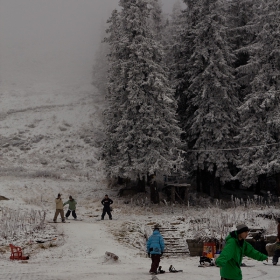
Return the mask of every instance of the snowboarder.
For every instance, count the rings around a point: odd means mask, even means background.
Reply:
[[[101,202],[101,203],[104,207],[103,208],[103,212],[101,216],[101,220],[104,220],[104,216],[105,216],[107,212],[108,215],[110,220],[112,220],[111,209],[111,204],[113,204],[113,200],[110,199],[107,194],[106,194],[104,198]]]
[[[62,221],[63,222],[65,222],[64,212],[63,207],[64,207],[63,202],[61,198],[62,194],[61,196],[60,192],[55,200],[56,206],[55,216],[54,214],[53,222],[56,222],[58,215],[60,214]]]
[[[151,257],[152,261],[150,272],[150,274],[157,274],[158,269],[160,261],[160,257],[162,256],[165,247],[164,240],[161,234],[160,235],[159,227],[156,226],[153,231],[153,233],[149,238],[147,242],[147,252],[149,257]]]
[[[69,204],[69,207],[67,212],[65,216],[66,216],[66,218],[67,220],[69,216],[72,211],[72,215],[75,220],[77,220],[77,216],[75,210],[76,210],[76,206],[77,202],[75,201],[71,195],[69,196],[69,200],[62,205],[65,206],[67,204]]]
[[[242,280],[242,272],[240,268],[242,263],[242,259],[243,255],[244,255],[259,261],[264,261],[264,260],[268,261],[268,257],[260,252],[254,249],[252,245],[245,240],[248,235],[249,229],[245,224],[237,225],[237,230],[230,233],[226,238],[226,243],[220,255],[216,260],[216,265],[220,267],[221,280]]]

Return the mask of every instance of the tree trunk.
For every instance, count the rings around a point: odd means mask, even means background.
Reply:
[[[146,183],[145,178],[143,175],[141,180],[139,176],[138,179],[137,187],[139,192],[145,192],[146,190],[145,191]]]
[[[200,176],[201,173],[199,167],[197,167],[196,176],[196,191],[199,192],[201,191],[201,176],[200,178],[201,174]]]
[[[151,186],[151,185],[153,181],[154,176],[155,178],[155,174],[147,174],[147,186]]]
[[[217,167],[215,163],[214,168],[214,169],[212,173],[211,174],[211,181],[212,181],[210,194],[211,196],[211,197],[219,199],[220,197],[219,190],[220,192],[220,179],[216,177],[216,173]]]
[[[276,173],[278,174],[275,174],[276,184],[276,191],[278,198],[280,195],[280,173]]]
[[[207,194],[210,195],[210,190],[212,182],[211,181],[211,176],[209,176],[209,172],[204,170],[201,170],[201,175],[202,187],[202,191]]]
[[[154,182],[150,184],[150,190],[151,200],[154,204],[158,204],[159,202],[159,195],[156,181],[154,181]]]
[[[256,185],[255,190],[255,194],[258,194],[258,196],[261,192],[261,190],[264,184],[266,177],[266,175],[264,174],[260,175],[259,175],[257,184]]]
[[[217,199],[220,199],[221,187],[221,185],[220,178],[215,177],[214,180],[214,184],[213,184],[214,186],[213,197]]]

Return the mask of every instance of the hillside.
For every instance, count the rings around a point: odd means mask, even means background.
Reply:
[[[88,85],[74,86],[54,84],[33,84],[23,87],[10,85],[0,86],[1,107],[0,119],[1,175],[11,175],[16,176],[21,175],[25,177],[32,176],[58,177],[68,179],[76,177],[96,177],[95,170],[99,170],[99,148],[102,141],[102,127],[100,121],[102,110],[102,98],[92,86]]]
[[[145,233],[149,234],[153,225],[158,222],[164,227],[176,227],[176,235],[168,235],[165,239],[180,238],[183,243],[188,236],[200,235],[204,229],[200,224],[193,224],[189,221],[204,217],[215,216],[215,209],[208,211],[184,208],[179,205],[162,206],[158,207],[150,204],[146,194],[123,199],[117,196],[117,189],[108,189],[100,157],[100,149],[103,139],[101,118],[103,105],[103,99],[91,85],[78,86],[40,83],[21,86],[11,85],[0,85],[1,108],[0,119],[0,143],[1,149],[0,166],[0,267],[0,279],[27,280],[73,280],[80,276],[85,280],[95,279],[100,280],[133,280],[152,279],[148,272],[151,262],[145,252]],[[160,263],[166,272],[171,264],[177,269],[183,269],[184,273],[179,273],[171,277],[180,280],[192,275],[192,280],[219,279],[219,271],[218,267],[198,268],[199,258],[186,255],[171,256],[165,255]],[[83,221],[75,221],[70,217],[70,223],[50,224],[54,214],[54,199],[60,191],[65,202],[70,194],[78,201],[77,214]],[[242,269],[245,279],[278,279],[278,267],[266,267],[261,263],[245,258],[246,264],[255,264],[254,268]],[[244,219],[246,215],[256,224],[263,225],[273,231],[276,226],[268,221],[264,224],[260,217],[257,221],[253,212],[240,207],[232,212],[219,209],[219,214],[226,215],[228,219]],[[101,200],[106,192],[114,200],[113,220],[97,221],[102,211]],[[9,260],[9,242],[22,247],[30,257],[27,263]],[[105,257],[105,251],[119,255],[119,260],[115,262]],[[37,231],[37,224],[45,211],[46,215],[41,231]],[[158,275],[158,279],[171,279],[170,274]]]

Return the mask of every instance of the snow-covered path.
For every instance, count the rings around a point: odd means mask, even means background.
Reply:
[[[152,279],[148,272],[150,264],[150,259],[138,256],[136,250],[127,248],[117,242],[106,229],[107,227],[106,223],[119,223],[119,220],[113,221],[106,220],[101,222],[90,219],[83,221],[76,221],[70,220],[70,223],[59,223],[55,225],[61,233],[65,234],[65,244],[61,246],[47,249],[30,258],[29,263],[24,263],[0,259],[0,279],[23,280],[73,280],[79,279],[88,280],[92,279],[105,280],[135,280]],[[198,268],[198,257],[186,257],[182,258],[163,258],[161,264],[166,271],[171,263],[178,269],[183,269],[184,273],[179,273],[175,275],[167,274],[158,275],[158,279],[167,280],[176,278],[176,280],[190,279],[194,280],[219,279],[219,269],[215,267],[203,268]],[[278,272],[280,267],[265,266],[260,262],[245,259],[246,264],[254,264],[254,267],[243,268],[244,279],[272,279],[279,279]],[[113,252],[119,256],[119,262],[110,261],[106,261],[105,256],[106,251]]]
[[[123,208],[114,190],[105,188],[106,182],[103,177],[102,166],[99,161],[98,147],[102,138],[99,133],[101,105],[100,97],[96,91],[92,91],[90,87],[68,87],[56,86],[50,83],[46,85],[35,84],[27,88],[0,87],[0,93],[2,100],[2,110],[0,131],[2,136],[1,142],[5,147],[0,158],[2,176],[0,183],[0,194],[10,200],[1,200],[1,206],[23,212],[27,209],[46,210],[48,217],[48,221],[52,219],[54,212],[54,199],[58,193],[63,193],[65,201],[71,193],[78,201],[78,217],[83,217],[84,221],[72,221],[65,224],[59,223],[54,225],[60,233],[60,238],[65,237],[62,245],[45,249],[38,249],[36,254],[32,254],[28,263],[9,260],[9,252],[4,254],[0,253],[0,280],[143,280],[152,278],[148,273],[151,262],[139,249],[126,246],[118,242],[112,235],[108,226],[116,224],[116,228],[120,229],[124,222],[135,220],[141,225],[143,216],[147,219],[147,212],[131,211],[126,203]],[[199,280],[220,279],[218,267],[198,268],[199,257],[185,257],[171,258],[163,257],[161,264],[166,272],[171,264],[177,269],[183,269],[183,273],[158,275],[158,280]],[[279,266],[265,266],[260,262],[244,259],[244,263],[256,265],[253,267],[243,268],[243,280],[273,280],[280,279]],[[92,217],[101,214],[101,200],[106,192],[113,196],[115,210],[122,208],[117,213],[119,219],[111,221],[107,220],[98,222]],[[119,255],[119,262],[106,261],[105,256],[106,251]],[[17,146],[19,140],[24,140],[29,145],[27,150]],[[160,219],[171,219],[164,213],[160,213]],[[18,240],[19,244],[24,244],[25,240]],[[153,215],[151,211],[148,215]]]
[[[135,265],[139,267],[138,275],[144,271],[141,266],[141,262],[136,259],[140,258],[133,255],[136,253],[128,249],[123,250],[121,245],[114,241],[111,235],[106,232],[106,225],[101,222],[73,221],[69,223],[59,223],[55,225],[58,229],[65,237],[65,244],[59,247],[53,247],[41,252],[35,256],[30,258],[27,264],[16,261],[0,260],[0,279],[13,279],[17,280],[30,279],[38,279],[42,280],[51,279],[76,279],[81,276],[84,280],[91,279],[112,279],[113,274],[115,279],[124,279],[124,275],[131,275],[131,279],[136,279]],[[106,251],[113,252],[119,256],[120,262],[106,261],[104,256]],[[108,222],[113,223],[116,221],[104,221],[104,223]],[[147,266],[150,261],[146,258]]]

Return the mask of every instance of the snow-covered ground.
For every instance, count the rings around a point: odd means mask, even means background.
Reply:
[[[15,237],[0,237],[0,279],[57,280],[86,279],[111,280],[140,280],[153,278],[148,273],[151,261],[146,257],[143,234],[154,223],[173,223],[182,232],[182,239],[197,233],[203,229],[182,222],[187,218],[201,218],[201,211],[178,207],[173,208],[164,207],[158,208],[146,204],[145,196],[139,197],[139,201],[133,203],[117,196],[117,190],[109,188],[103,174],[99,151],[103,136],[100,130],[102,99],[96,90],[91,86],[73,86],[57,84],[35,84],[21,86],[6,84],[0,86],[1,105],[0,116],[0,143],[1,147],[0,162],[1,166],[0,195],[9,200],[0,200],[0,219],[2,224],[4,220],[3,214],[13,210],[24,215],[27,220],[31,211],[38,213],[46,212],[45,227],[39,232],[22,229],[26,232]],[[186,256],[163,257],[161,264],[166,272],[171,264],[177,269],[182,269],[184,273],[158,275],[158,279],[190,279],[194,280],[219,279],[219,267],[198,268],[199,258]],[[70,194],[78,201],[77,214],[83,221],[75,221],[70,217],[70,223],[50,223],[54,214],[54,199],[60,191],[65,202]],[[244,263],[256,265],[242,269],[244,279],[280,279],[278,266],[266,266],[260,262],[245,258]],[[114,201],[113,220],[98,221],[102,208],[100,202],[106,192]],[[10,253],[7,245],[12,240],[15,245],[21,246],[30,257],[27,263],[9,260]],[[273,232],[275,224],[260,219],[254,221],[256,225],[265,227]],[[250,210],[239,209],[232,216],[239,219],[250,216]],[[105,251],[118,255],[119,260],[115,261],[105,257]],[[210,209],[208,215],[216,215]],[[227,211],[220,210],[225,215]]]

